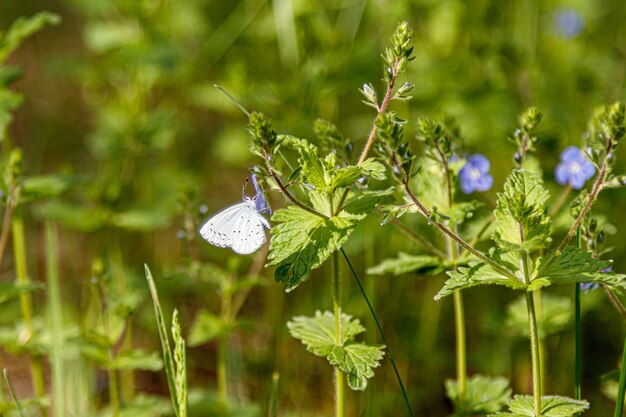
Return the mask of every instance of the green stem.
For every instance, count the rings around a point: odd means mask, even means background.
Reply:
[[[542,391],[540,392],[540,396],[543,396],[544,394],[543,390],[545,378],[545,366],[544,368],[546,352],[545,345],[543,337],[538,337],[537,341],[538,345],[539,352],[540,386],[542,387]],[[543,322],[544,317],[543,314],[543,305],[542,292],[540,288],[534,291],[536,319],[537,323],[537,329]]]
[[[115,417],[119,416],[120,406],[119,393],[119,389],[116,370],[110,369],[108,370],[109,388],[109,398],[110,405],[112,412],[112,416]]]
[[[18,284],[26,288],[30,283],[27,270],[26,248],[24,227],[21,210],[16,210],[11,221],[12,227],[13,243],[15,263]],[[46,396],[42,356],[38,354],[30,354],[31,374],[33,389],[37,398],[42,398]],[[34,332],[33,319],[33,310],[31,294],[24,290],[20,295],[20,306],[25,328],[28,334],[28,340],[32,337]],[[39,408],[40,413],[43,417],[47,417],[48,413],[45,405],[40,405]]]
[[[333,263],[333,301],[335,324],[335,343],[340,346],[343,344],[342,336],[341,319],[342,312],[341,307],[341,288],[338,255],[336,250],[333,254],[332,265]],[[335,417],[343,417],[345,413],[345,379],[341,371],[337,368],[335,368],[336,410]]]
[[[46,238],[47,270],[48,306],[50,325],[50,329],[52,333],[51,340],[51,358],[50,358],[52,378],[53,404],[54,413],[55,417],[60,417],[65,415],[65,398],[64,394],[66,387],[64,380],[63,359],[63,323],[58,269],[58,249],[57,228],[51,223],[46,221]]]
[[[456,329],[456,345],[457,379],[459,393],[458,397],[461,402],[465,396],[466,390],[467,369],[466,368],[466,330],[464,316],[464,306],[461,291],[457,289],[454,293],[455,331]]]
[[[526,297],[528,313],[530,335],[531,349],[532,364],[533,386],[534,406],[536,416],[541,416],[541,395],[542,389],[540,376],[541,372],[540,368],[538,336],[534,302],[534,296],[533,292],[526,292]]]
[[[624,403],[624,397],[626,386],[626,340],[625,338],[623,353],[621,362],[620,373],[619,385],[617,395],[616,406],[614,414],[614,417],[622,417],[623,413]]]
[[[575,333],[575,375],[574,398],[578,400],[582,399],[582,334],[581,311],[581,291],[579,283],[575,283],[575,318],[574,316],[575,323],[574,327]],[[581,239],[580,226],[576,232],[576,247],[580,249],[581,243]]]
[[[540,416],[542,411],[541,400],[541,395],[543,391],[542,387],[541,374],[540,351],[537,322],[534,299],[534,291],[526,291],[526,299],[528,314],[530,341],[532,364],[533,386],[534,407],[536,416]],[[528,256],[525,252],[520,253],[524,275],[525,283],[530,283],[530,269]]]
[[[228,369],[227,365],[228,339],[226,336],[219,339],[218,350],[217,376],[218,396],[220,401],[224,404],[228,404]],[[232,297],[226,297],[221,300],[221,304],[220,319],[226,324],[231,322],[231,315]]]
[[[413,413],[410,404],[406,390],[400,375],[395,361],[383,330],[376,314],[360,280],[347,255],[343,249],[340,249],[343,256],[352,274],[356,281],[361,293],[365,300],[371,314],[374,320],[382,340],[385,346],[386,351],[391,363],[402,392],[407,409],[410,416],[413,417]]]

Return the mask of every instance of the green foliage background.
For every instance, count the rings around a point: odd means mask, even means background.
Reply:
[[[415,60],[408,65],[409,78],[415,85],[413,100],[394,105],[398,112],[411,115],[406,137],[414,136],[417,116],[444,113],[455,116],[469,151],[484,153],[492,162],[495,187],[483,197],[489,207],[513,166],[514,147],[506,140],[526,106],[537,106],[544,114],[537,155],[553,203],[560,191],[552,176],[560,152],[568,143],[577,145],[595,106],[626,98],[626,4],[620,0],[510,0],[313,1],[117,0],[9,0],[0,2],[0,30],[5,30],[16,18],[45,10],[59,14],[63,21],[28,40],[8,61],[24,71],[14,88],[25,96],[9,130],[11,142],[24,149],[24,172],[28,175],[62,174],[72,179],[62,197],[34,201],[25,212],[31,278],[43,282],[42,219],[54,219],[61,224],[61,285],[65,311],[73,321],[91,309],[89,282],[100,261],[110,279],[110,300],[132,311],[133,344],[148,350],[156,350],[159,343],[143,274],[143,262],[151,264],[165,311],[178,307],[183,334],[188,334],[198,310],[219,311],[219,298],[213,282],[193,280],[179,268],[191,258],[207,260],[243,276],[252,260],[198,241],[197,225],[211,213],[239,200],[247,171],[256,160],[248,150],[245,116],[212,85],[221,84],[249,109],[266,112],[278,131],[308,138],[318,116],[334,122],[343,134],[362,144],[376,114],[361,102],[361,85],[380,80],[380,55],[398,21],[408,20],[415,31]],[[328,415],[332,409],[331,371],[289,337],[286,321],[293,317],[331,308],[330,273],[325,266],[294,291],[285,295],[283,286],[270,281],[252,290],[240,313],[241,320],[227,346],[233,401],[267,407],[272,372],[280,372],[279,415]],[[365,279],[406,382],[416,415],[439,416],[447,412],[443,381],[454,375],[454,343],[450,300],[432,301],[445,277],[412,275],[371,275]],[[504,314],[514,295],[504,289],[488,287],[466,291],[469,372],[511,376],[515,393],[530,391],[530,366],[526,342]],[[592,404],[590,415],[609,415],[612,403],[601,394],[600,375],[616,368],[625,324],[599,290],[584,297],[584,395]],[[361,272],[400,252],[415,254],[419,248],[390,226],[381,227],[375,215],[357,229],[347,248]],[[403,404],[386,358],[364,393],[349,393],[348,415],[397,415]],[[546,337],[546,393],[571,394],[573,350],[571,326],[556,323],[559,332]],[[214,388],[216,377],[216,341],[205,343],[200,339],[188,352],[190,387]],[[605,214],[610,230],[624,230],[626,195],[618,190],[605,192],[593,212]],[[345,309],[369,328],[364,339],[378,344],[373,325],[352,281],[345,279]],[[577,10],[584,24],[581,33],[571,39],[560,34],[554,18],[565,10]],[[161,373],[137,372],[137,392],[165,394],[166,384]],[[626,271],[625,244],[619,233],[606,235],[618,273]],[[11,323],[17,315],[17,302],[4,305],[0,322]],[[3,280],[12,276],[13,262],[6,259],[0,271]],[[19,367],[20,362],[3,353],[2,366]],[[93,383],[94,404],[107,401]],[[441,237],[419,224],[419,228],[434,242]],[[279,196],[269,194],[275,208],[283,204]],[[34,299],[45,301],[44,291],[37,291]],[[17,384],[27,396],[28,383]],[[625,165],[622,150],[617,165]]]

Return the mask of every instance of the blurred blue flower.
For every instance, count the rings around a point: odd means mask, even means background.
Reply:
[[[598,288],[600,284],[592,282],[587,282],[589,283],[580,283],[580,289],[586,294],[590,291],[592,291]]]
[[[590,161],[586,159],[585,155],[582,150],[574,146],[569,146],[560,154],[560,161],[555,170],[555,178],[558,184],[563,185],[569,184],[573,188],[577,190],[582,188],[587,180],[593,177],[595,173],[595,167]]]
[[[585,294],[598,288],[599,287],[599,283],[595,282],[589,282],[585,283],[580,283],[580,288]],[[605,273],[612,272],[612,266],[608,266],[607,268],[601,270],[601,272]]]
[[[565,8],[554,13],[553,21],[554,29],[557,35],[563,38],[568,39],[574,38],[581,33],[584,27],[584,21],[580,13],[573,9]]]
[[[465,157],[466,162],[459,172],[461,187],[463,193],[470,194],[476,191],[487,191],[493,186],[493,177],[489,174],[490,164],[489,160],[483,154],[472,154]]]

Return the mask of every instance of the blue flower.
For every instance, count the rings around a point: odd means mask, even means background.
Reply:
[[[581,15],[576,10],[567,8],[568,9],[561,9],[555,13],[553,23],[556,34],[563,38],[568,39],[574,38],[581,33],[584,27],[584,21]]]
[[[598,288],[599,286],[599,284],[594,282],[590,282],[586,283],[580,283],[580,289],[586,294],[590,291],[592,291]]]
[[[463,193],[470,194],[476,191],[487,191],[493,186],[493,177],[489,174],[490,164],[489,160],[483,154],[472,154],[465,157],[466,162],[459,172],[461,187]]]
[[[573,188],[577,190],[582,188],[587,180],[593,177],[595,173],[595,167],[590,161],[586,159],[585,155],[582,150],[574,146],[569,146],[560,154],[560,161],[555,170],[555,180],[561,185],[569,184]]]

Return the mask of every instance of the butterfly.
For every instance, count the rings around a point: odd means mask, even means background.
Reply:
[[[255,175],[251,175],[252,180],[256,193],[255,197],[244,196],[242,202],[228,207],[214,215],[204,223],[200,230],[201,236],[208,242],[218,247],[228,247],[240,254],[249,254],[255,252],[266,242],[265,229],[270,229],[269,223],[261,213],[272,213],[257,182]]]

